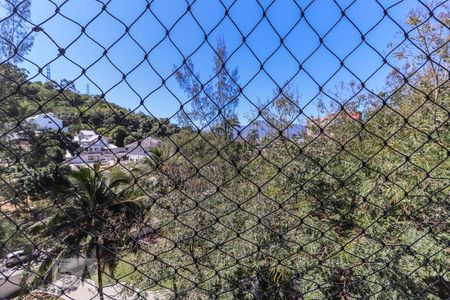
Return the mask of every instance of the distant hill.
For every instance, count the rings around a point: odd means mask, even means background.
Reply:
[[[52,82],[28,82],[26,71],[10,64],[0,65],[0,98],[1,104],[0,117],[4,122],[0,127],[1,131],[10,129],[22,123],[26,118],[41,113],[53,113],[62,120],[72,134],[82,129],[89,129],[94,130],[101,134],[112,137],[119,131],[122,139],[130,135],[128,142],[133,142],[131,137],[160,136],[170,135],[180,130],[167,119],[158,119],[140,112],[135,112],[108,101],[100,95],[86,95],[79,92],[67,81],[63,81],[59,84]]]

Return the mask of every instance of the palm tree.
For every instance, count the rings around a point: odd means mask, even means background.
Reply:
[[[172,146],[171,148],[169,145],[162,145],[162,146],[149,149],[148,153],[149,157],[144,160],[143,159],[143,164],[147,166],[151,167],[151,169],[155,169],[160,165],[170,158],[175,155],[175,151]]]
[[[135,169],[132,170],[133,174],[138,175],[141,184],[153,191],[158,181],[165,177],[163,173],[161,173],[161,168],[165,162],[171,159],[175,154],[175,149],[174,149],[168,145],[164,145],[152,148],[148,150],[148,157],[139,162]]]
[[[46,279],[51,276],[50,271],[60,258],[69,257],[95,257],[97,268],[98,291],[101,300],[103,298],[103,284],[102,275],[107,267],[112,275],[120,260],[118,253],[127,244],[130,230],[139,220],[138,216],[142,211],[140,203],[141,199],[131,199],[131,192],[132,178],[118,168],[113,169],[107,172],[101,171],[99,163],[92,168],[83,167],[73,171],[69,171],[66,182],[54,189],[55,206],[57,210],[55,214],[37,222],[29,228],[30,232],[35,233],[58,240],[58,244],[54,246],[52,253],[42,264],[39,271],[40,277]],[[86,268],[83,277],[87,275]]]

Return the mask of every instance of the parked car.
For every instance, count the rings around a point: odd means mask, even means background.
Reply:
[[[18,250],[10,253],[6,255],[4,262],[4,265],[8,268],[9,268],[22,264],[31,260],[39,257],[39,253],[38,251],[34,251],[31,255],[27,253],[23,248],[22,250]]]

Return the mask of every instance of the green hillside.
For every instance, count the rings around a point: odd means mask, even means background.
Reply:
[[[106,101],[104,97],[97,95],[93,96],[79,93],[70,83],[64,80],[58,84],[51,82],[46,83],[27,81],[26,71],[13,65],[1,65],[0,70],[0,100],[1,104],[0,115],[3,130],[8,130],[19,125],[24,125],[23,120],[30,116],[40,113],[53,113],[64,121],[70,133],[74,133],[81,129],[91,129],[109,137],[116,143],[130,142],[148,135],[163,137],[174,133],[179,129],[166,119],[158,119],[140,112],[131,111],[118,105]]]

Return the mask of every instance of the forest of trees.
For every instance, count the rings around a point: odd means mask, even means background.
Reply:
[[[411,42],[395,50],[400,68],[389,73],[384,91],[375,94],[357,85],[349,87],[357,95],[350,101],[327,108],[335,116],[325,125],[311,122],[312,130],[294,138],[281,134],[293,117],[300,97],[290,85],[260,116],[273,125],[277,136],[247,139],[233,138],[230,132],[237,123],[236,110],[239,101],[238,70],[223,69],[228,54],[223,39],[217,45],[211,85],[200,88],[192,61],[176,71],[176,79],[192,102],[181,115],[178,125],[128,110],[107,102],[100,96],[88,96],[52,83],[29,82],[25,71],[10,63],[0,65],[1,136],[20,126],[20,121],[36,112],[53,112],[69,124],[69,134],[55,132],[31,141],[30,149],[23,150],[2,140],[0,153],[2,161],[0,205],[11,204],[15,209],[0,210],[0,237],[3,253],[22,246],[52,249],[31,286],[47,284],[53,263],[64,257],[83,256],[96,260],[96,280],[100,294],[105,283],[119,283],[138,291],[170,290],[171,297],[185,299],[411,299],[446,299],[450,296],[448,268],[450,169],[450,49],[449,42],[450,10],[443,5],[432,19],[425,8],[412,11],[404,26],[417,29],[408,35]],[[160,137],[164,143],[153,150],[151,158],[133,165],[103,168],[99,165],[73,170],[61,166],[60,149],[69,148],[70,133],[90,127],[120,144],[145,136]],[[133,233],[151,228],[152,235],[139,240]],[[346,117],[355,107],[360,111],[361,119]],[[200,134],[194,126],[205,128]]]

